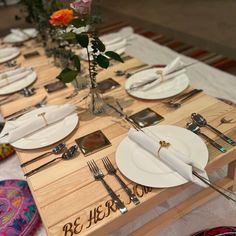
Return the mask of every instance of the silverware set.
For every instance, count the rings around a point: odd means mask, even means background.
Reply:
[[[37,161],[40,160],[45,157],[49,155],[54,154],[56,155],[59,154],[65,150],[66,146],[64,143],[61,143],[57,145],[52,149],[52,151],[47,152],[40,155],[22,164],[21,163],[21,167],[24,167]]]
[[[74,145],[69,148],[70,149],[65,149],[65,150],[61,156],[55,158],[48,162],[47,162],[44,164],[26,173],[24,176],[29,177],[37,173],[49,165],[57,161],[64,160],[70,160],[76,156],[77,155],[79,155],[78,148],[78,146],[76,145]]]
[[[191,91],[181,95],[182,96],[178,96],[176,99],[165,102],[163,103],[166,104],[168,107],[176,109],[181,107],[185,101],[189,100],[196,95],[202,92],[204,90],[200,89],[194,89],[192,90]]]
[[[28,97],[33,96],[36,92],[35,93],[36,88],[26,88],[22,89],[18,94],[8,96],[1,99],[0,100],[0,105],[3,105],[8,103],[11,102],[18,100],[18,99],[22,97],[20,96],[19,95],[19,94],[25,96],[23,97]]]
[[[213,140],[201,131],[200,127],[205,127],[207,128],[216,134],[222,139],[229,144],[233,146],[235,146],[236,144],[236,142],[229,137],[224,134],[214,127],[207,123],[207,121],[204,117],[199,114],[195,113],[192,113],[191,118],[192,120],[193,121],[186,124],[186,128],[198,135],[205,139],[207,141],[213,146],[221,152],[224,153],[227,151],[225,148]]]
[[[96,181],[100,181],[103,185],[121,213],[122,214],[126,213],[128,210],[124,204],[113,190],[108,184],[105,180],[105,176],[102,171],[97,165],[94,160],[92,160],[87,162],[89,169],[93,176]],[[109,175],[110,175],[114,176],[124,190],[128,195],[133,203],[136,205],[140,203],[139,199],[134,195],[129,187],[125,184],[121,178],[117,175],[115,167],[112,164],[108,158],[109,157],[104,157],[102,160],[103,163]]]
[[[7,116],[3,118],[8,121],[13,120],[14,120],[27,113],[28,112],[38,108],[40,108],[47,104],[47,96],[45,96],[42,100],[33,105],[26,108],[24,108]]]

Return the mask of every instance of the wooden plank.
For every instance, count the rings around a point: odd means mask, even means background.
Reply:
[[[194,209],[202,205],[213,198],[219,194],[210,188],[208,188],[196,194],[192,197],[179,204],[165,213],[161,214],[159,217],[152,220],[140,228],[141,229],[136,230],[129,235],[131,236],[152,236],[154,235],[160,230],[167,225],[172,223],[176,220],[185,215]],[[228,178],[224,178],[223,180],[217,182],[216,184],[224,188],[228,188],[233,185],[232,184],[232,180]]]

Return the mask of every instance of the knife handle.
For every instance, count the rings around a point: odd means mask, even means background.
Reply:
[[[224,153],[227,151],[226,149],[216,142],[203,133],[199,133],[199,135],[200,135],[213,146],[221,152]]]
[[[236,146],[236,142],[227,136],[225,135],[217,129],[212,126],[208,124],[207,123],[207,127],[208,127],[220,137],[225,141],[233,146]]]

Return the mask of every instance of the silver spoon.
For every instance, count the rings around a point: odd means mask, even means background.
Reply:
[[[217,129],[207,123],[207,121],[204,117],[199,114],[195,113],[192,113],[191,117],[194,122],[201,127],[206,127],[215,133],[226,142],[232,145],[232,146],[236,146],[236,142],[230,138],[225,135]]]
[[[38,172],[42,169],[49,165],[50,164],[58,160],[69,160],[73,158],[78,154],[79,154],[78,151],[78,146],[76,145],[74,145],[68,149],[66,149],[62,155],[62,156],[55,158],[52,160],[46,163],[31,171],[25,174],[26,177],[32,176],[34,174]]]
[[[47,152],[40,155],[34,158],[33,159],[22,164],[21,163],[21,167],[24,167],[30,164],[43,158],[44,157],[45,157],[51,154],[56,154],[63,153],[61,152],[65,149],[66,145],[63,143],[61,143],[59,144],[52,149],[52,151]]]
[[[226,151],[226,149],[217,143],[213,140],[203,133],[201,131],[199,126],[198,126],[194,123],[187,123],[186,126],[187,129],[200,136],[210,143],[213,146],[219,150],[220,152],[225,153]]]

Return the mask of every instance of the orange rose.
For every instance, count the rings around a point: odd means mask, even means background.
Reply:
[[[51,15],[50,20],[49,19],[50,24],[55,25],[61,25],[68,26],[69,24],[74,18],[73,14],[73,10],[67,9],[62,9],[60,10],[59,10],[55,12]]]

